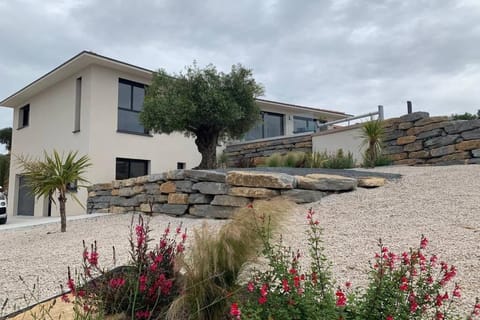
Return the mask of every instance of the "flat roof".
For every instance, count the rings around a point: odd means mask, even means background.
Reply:
[[[107,66],[118,70],[137,73],[141,76],[151,77],[155,71],[118,60],[85,50],[76,55],[42,76],[6,98],[0,102],[0,106],[8,107],[12,108],[17,106],[24,102],[34,95],[62,80],[76,73],[92,64],[97,64]],[[330,110],[287,103],[264,99],[255,99],[261,103],[275,105],[287,108],[312,112],[320,112],[330,114],[336,117],[345,117],[352,116],[343,112]]]

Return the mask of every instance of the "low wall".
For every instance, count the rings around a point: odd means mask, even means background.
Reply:
[[[384,124],[385,132],[383,153],[393,161],[393,164],[404,165],[431,164],[480,164],[480,120],[452,120],[448,117],[444,116],[436,117],[430,117],[427,112],[416,112],[396,118],[385,120]]]
[[[312,133],[287,137],[270,138],[252,142],[241,142],[229,145],[225,148],[225,152],[228,158],[228,163],[226,164],[230,167],[254,167],[258,165],[264,164],[266,159],[271,155],[275,153],[285,154],[288,152],[293,151],[312,152]]]
[[[177,216],[185,216],[219,218],[229,218],[237,207],[245,207],[255,199],[267,199],[279,196],[283,196],[297,203],[306,203],[318,201],[323,197],[333,192],[341,192],[354,190],[357,186],[373,186],[364,183],[361,179],[330,175],[312,174],[305,176],[292,176],[287,174],[251,171],[232,171],[227,173],[211,171],[191,170],[174,170],[166,173],[158,174],[94,185],[89,190],[89,195],[87,203],[87,212],[124,213],[137,212],[167,214]]]
[[[363,160],[363,153],[366,147],[362,145],[362,140],[361,136],[362,132],[361,128],[362,124],[356,124],[351,126],[335,128],[324,132],[315,133],[312,137],[312,148],[313,152],[326,152],[332,154],[336,153],[340,148],[346,153],[351,152],[357,165],[361,164]]]

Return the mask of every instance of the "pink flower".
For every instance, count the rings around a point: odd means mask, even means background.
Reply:
[[[182,241],[185,242],[187,238],[187,234],[185,233],[183,233],[182,236]]]
[[[150,317],[151,313],[147,310],[143,311],[137,311],[135,314],[136,319],[148,319]]]
[[[139,278],[139,288],[140,292],[144,292],[146,289],[147,276],[145,275],[141,275]]]
[[[268,292],[268,286],[267,284],[263,284],[260,290],[260,293],[262,297],[266,297],[266,296]]]
[[[461,289],[458,285],[459,284],[455,284],[455,287],[452,294],[454,296],[452,297],[460,298],[461,296],[460,288]]]
[[[345,282],[345,284],[346,288],[350,288],[352,284],[350,281],[349,281]]]
[[[177,245],[177,252],[181,253],[185,250],[184,249],[183,243],[182,245],[181,243]]]
[[[293,278],[294,282],[294,287],[299,288],[300,284],[300,280],[299,276],[296,276]]]
[[[426,249],[427,246],[429,241],[428,240],[425,236],[422,235],[421,241],[420,244],[420,248],[422,249]]]
[[[386,317],[386,320],[394,320],[393,316],[389,315]]]
[[[407,291],[408,289],[408,280],[404,275],[401,279],[401,285],[399,287],[400,290],[403,291]]]
[[[444,318],[444,314],[442,312],[438,311],[435,316],[435,319],[438,320],[443,320]]]
[[[116,289],[122,287],[125,283],[125,279],[121,278],[114,278],[109,281],[109,284],[112,289]]]
[[[63,294],[61,297],[61,300],[66,303],[70,303],[71,302],[67,294]]]
[[[247,286],[247,290],[250,292],[253,292],[255,288],[254,283],[252,282],[248,282]]]
[[[267,298],[262,296],[263,297],[259,297],[258,302],[261,306],[262,305],[266,303],[267,302]]]
[[[234,317],[236,317],[236,319],[240,319],[241,313],[240,309],[238,308],[238,304],[236,303],[232,303],[230,309],[230,315]]]

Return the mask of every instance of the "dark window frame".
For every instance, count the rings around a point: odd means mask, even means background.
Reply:
[[[18,128],[16,129],[21,129],[29,126],[30,112],[30,104],[27,104],[25,105],[19,109],[19,115]]]
[[[313,118],[301,116],[293,116],[293,132],[294,134],[299,133],[310,132],[314,132],[316,131],[318,127],[317,120]],[[314,124],[314,129],[305,131],[300,131],[295,129],[295,120],[299,120],[312,121]]]
[[[261,111],[261,121],[258,123],[261,123],[262,130],[262,137],[246,140],[249,141],[260,139],[271,138],[283,136],[285,135],[285,114],[278,113],[266,111]],[[277,136],[266,136],[265,115],[269,115],[281,118],[281,123],[280,121],[281,126],[280,128],[281,134]],[[256,127],[251,127],[253,128],[249,130],[252,130]]]
[[[120,83],[130,86],[130,95],[129,108],[120,106],[120,99],[117,100],[118,105],[117,109],[120,110],[129,112],[137,114],[137,117],[142,112],[134,109],[134,88],[140,88],[144,90],[144,95],[147,88],[147,85],[137,82],[121,78],[119,78],[118,83],[118,90],[120,90]],[[117,120],[117,128],[117,132],[121,133],[125,133],[138,135],[145,136],[152,136],[147,129],[144,128],[143,132],[127,130],[119,128],[119,121]],[[120,115],[120,112],[118,112],[117,119],[121,116]],[[142,108],[143,110],[143,105]]]
[[[72,132],[72,133],[76,133],[80,132],[81,124],[81,119],[82,91],[82,77],[78,77],[75,82],[75,99],[74,120],[74,128]]]
[[[149,175],[150,160],[140,159],[124,158],[118,157],[116,158],[115,159],[115,179],[118,180],[122,180],[140,176],[143,176],[141,175],[132,175],[132,163],[142,163],[144,166],[144,174],[142,175]],[[117,170],[117,166],[119,161],[124,162],[126,162],[128,167],[127,169],[127,173],[126,177],[120,177],[118,172]]]

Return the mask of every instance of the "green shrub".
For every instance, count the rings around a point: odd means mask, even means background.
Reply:
[[[281,167],[282,165],[282,157],[280,153],[275,153],[273,154],[267,158],[266,163],[267,166],[270,167]]]
[[[363,124],[361,137],[363,140],[363,145],[366,145],[367,147],[364,154],[363,165],[365,167],[374,167],[377,160],[381,155],[382,149],[382,143],[384,135],[383,121],[379,120],[370,121]]]
[[[321,152],[315,152],[307,154],[305,158],[305,167],[312,168],[318,168],[341,169],[355,168],[355,161],[351,152],[349,152],[345,155],[343,149],[338,149],[336,153],[331,153],[330,155],[327,151]]]
[[[303,167],[305,162],[305,153],[303,152],[296,151],[292,151],[283,156],[282,160],[282,166],[287,167],[292,167],[296,168]]]
[[[381,155],[376,159],[375,163],[375,167],[380,166],[387,166],[392,164],[394,162],[387,156]]]
[[[472,120],[479,119],[480,117],[480,109],[477,114],[477,115],[466,112],[463,114],[452,114],[452,116],[451,116],[453,120]]]

